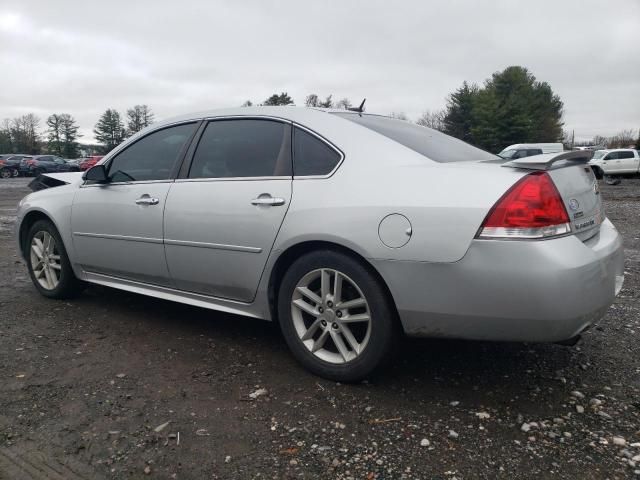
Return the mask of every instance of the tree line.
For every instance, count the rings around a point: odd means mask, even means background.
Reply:
[[[51,115],[46,119],[44,132],[40,130],[41,119],[33,113],[25,115],[11,119],[4,119],[0,125],[0,153],[14,153],[37,154],[45,152],[67,158],[76,158],[79,154],[79,140],[81,136],[75,117],[67,113],[56,113]],[[114,109],[107,109],[100,117],[94,128],[94,135],[100,146],[102,153],[107,153],[124,140],[152,123],[155,117],[148,105],[136,105],[126,111],[126,126],[119,112]]]
[[[446,107],[440,110],[426,110],[414,123],[438,130],[488,151],[498,152],[508,145],[519,143],[563,142],[567,147],[578,146],[567,131],[563,131],[563,102],[547,82],[538,81],[525,67],[511,66],[494,74],[481,85],[466,82],[446,97]],[[116,109],[107,109],[100,117],[94,128],[94,134],[104,154],[109,152],[125,139],[152,123],[155,117],[148,105],[137,105],[127,110],[124,119]],[[0,126],[0,153],[39,153],[43,146],[39,131],[39,118],[32,113],[10,120],[6,118]],[[46,151],[69,158],[77,157],[79,132],[75,119],[69,114],[62,113],[49,116],[46,122]],[[596,136],[589,144],[610,148],[627,147],[635,143],[636,148],[640,148],[640,131],[637,137],[634,130],[625,130],[611,137]],[[334,99],[333,94],[322,97],[315,93],[305,96],[304,106],[311,107],[347,109],[353,106],[349,98]],[[258,105],[273,106],[295,105],[294,100],[287,92],[273,93]],[[402,120],[410,121],[404,112],[391,112],[390,116]],[[243,107],[253,106],[255,102],[248,100],[243,103]]]

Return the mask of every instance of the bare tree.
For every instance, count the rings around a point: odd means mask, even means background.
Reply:
[[[305,100],[305,105],[308,107],[318,107],[320,102],[318,95],[314,93],[312,93],[307,96]]]
[[[444,118],[447,113],[443,110],[436,110],[434,111],[426,110],[416,122],[419,125],[431,128],[440,131],[444,131]]]
[[[340,109],[347,109],[352,107],[352,103],[349,99],[345,97],[337,102],[336,101],[335,108]]]
[[[132,108],[127,110],[127,135],[130,136],[153,123],[154,115],[147,105],[136,105]]]
[[[392,118],[399,119],[399,120],[408,121],[408,119],[407,115],[403,112],[392,112],[388,115]]]

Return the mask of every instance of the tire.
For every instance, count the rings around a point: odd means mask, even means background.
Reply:
[[[4,169],[0,170],[0,177],[4,179],[7,179],[12,177],[13,175],[13,173],[11,169],[9,168],[2,168]]]
[[[12,173],[13,175],[13,177],[18,177],[20,172],[19,171],[18,169],[14,169]]]
[[[295,261],[286,272],[281,282],[278,297],[278,316],[283,336],[296,359],[307,369],[317,375],[334,381],[355,382],[366,378],[388,358],[398,335],[396,312],[385,290],[376,277],[360,262],[348,255],[330,250],[320,250],[306,254]],[[340,295],[333,290],[338,276],[342,286]],[[321,284],[323,275],[328,286],[323,297]],[[298,287],[306,288],[303,294]],[[359,320],[368,316],[368,321]],[[333,304],[332,299],[340,300]]]
[[[622,182],[621,181],[620,177],[616,176],[608,175],[604,175],[604,180],[607,185],[618,185]]]
[[[59,233],[50,220],[39,220],[32,225],[27,234],[24,247],[26,260],[30,276],[35,287],[45,297],[57,299],[71,298],[81,293],[85,284],[76,278],[72,268],[65,248]],[[42,246],[50,246],[44,254],[44,263],[38,255],[37,248],[33,250],[34,238],[38,238]],[[49,282],[50,275],[55,275],[57,282]],[[49,237],[54,245],[46,242]],[[53,268],[54,263],[59,268]],[[38,268],[41,264],[42,268]]]

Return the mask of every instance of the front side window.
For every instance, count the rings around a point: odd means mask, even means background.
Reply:
[[[611,153],[610,153],[603,158],[603,160],[611,160],[619,158],[617,152],[613,152]]]
[[[291,126],[278,121],[254,119],[235,119],[233,120],[217,120],[209,122],[198,143],[189,172],[189,178],[231,178],[254,177],[290,176],[292,172],[291,157]]]
[[[294,176],[321,176],[329,174],[336,166],[342,157],[339,153],[317,137],[297,127],[294,134]]]
[[[112,182],[122,182],[164,180],[171,178],[172,173],[180,153],[196,128],[195,122],[166,128],[152,133],[139,140],[115,156],[109,163],[108,174]]]

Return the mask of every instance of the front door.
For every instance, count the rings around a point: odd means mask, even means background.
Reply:
[[[165,286],[171,285],[164,254],[163,235],[163,212],[168,193],[173,181],[176,165],[196,127],[194,123],[174,126],[153,132],[132,144],[108,161],[106,165],[110,182],[103,184],[88,184],[81,187],[75,197],[72,209],[72,221],[73,241],[77,260],[85,271]]]
[[[214,120],[209,123],[203,133],[193,157],[187,178],[176,180],[169,192],[165,210],[165,250],[169,270],[177,289],[246,302],[253,300],[268,257],[290,202],[292,185],[291,146],[291,128],[289,124],[274,120],[248,118]]]

